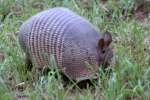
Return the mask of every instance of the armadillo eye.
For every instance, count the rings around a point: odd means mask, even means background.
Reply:
[[[103,55],[105,52],[105,50],[102,50]]]

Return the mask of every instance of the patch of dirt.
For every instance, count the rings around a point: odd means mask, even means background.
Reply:
[[[130,15],[129,16],[125,10],[127,9],[122,10],[123,17],[122,18],[124,19],[133,18],[141,22],[149,21],[150,23],[150,0],[134,0],[134,6],[132,10]],[[99,3],[100,8],[104,9],[107,13],[108,11],[108,18],[112,16],[110,10],[109,12],[110,9],[108,5],[107,4],[108,0],[100,0]],[[113,1],[114,4],[118,4],[116,2],[118,1]],[[85,0],[88,1],[90,0]]]
[[[76,0],[76,2],[81,8],[85,8],[88,9],[92,8],[92,4],[93,4],[92,0]]]
[[[144,19],[148,19],[149,21],[150,7],[150,0],[134,0],[135,4],[134,11],[135,20],[136,19],[142,22],[146,20]]]
[[[33,2],[32,5],[33,8],[36,8],[40,10],[38,11],[44,10],[44,4],[41,2]]]

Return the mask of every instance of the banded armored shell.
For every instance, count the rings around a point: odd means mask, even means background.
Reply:
[[[103,64],[109,62],[112,57],[112,50],[108,47],[111,42],[111,36],[108,32],[102,35],[96,31],[94,27],[84,18],[78,15],[70,10],[66,8],[61,7],[57,7],[39,13],[34,16],[33,16],[28,20],[21,26],[19,35],[19,39],[21,46],[24,50],[27,56],[27,59],[32,61],[38,69],[42,69],[45,65],[49,65],[50,59],[51,59],[51,55],[54,55],[56,61],[59,69],[61,69],[64,74],[73,79],[77,79],[81,78],[83,79],[87,79],[91,78],[93,74],[95,74],[101,64]],[[91,68],[87,67],[87,63],[91,65]]]

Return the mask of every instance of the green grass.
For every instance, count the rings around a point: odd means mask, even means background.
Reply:
[[[146,33],[150,37],[150,23],[142,23],[137,20],[136,21],[132,15],[132,11],[134,6],[133,0],[117,0],[119,1],[108,0],[107,4],[106,9],[98,4],[100,0],[93,0],[91,4],[90,8],[84,8],[82,4],[78,4],[81,2],[75,2],[78,0],[17,0],[0,0],[0,19],[3,19],[4,15],[7,15],[4,20],[0,24],[0,51],[5,53],[5,60],[2,62],[0,62],[0,100],[10,100],[18,96],[26,96],[32,100],[48,100],[52,99],[61,100],[71,99],[76,100],[97,100],[101,99],[108,100],[122,100],[126,99],[149,100],[150,98],[149,93],[150,95],[150,51],[146,52],[143,50],[147,47],[144,42]],[[56,74],[53,70],[46,76],[42,76],[38,78],[34,71],[32,72],[27,72],[24,60],[25,56],[19,45],[18,40],[13,33],[17,32],[22,22],[26,20],[31,16],[35,14],[41,10],[50,8],[56,6],[63,6],[68,8],[87,18],[90,22],[94,24],[98,31],[103,32],[107,30],[111,32],[113,36],[113,41],[112,45],[116,51],[112,63],[109,67],[105,73],[100,67],[99,72],[99,78],[97,82],[93,82],[95,86],[84,89],[80,89],[76,85],[76,83],[67,85],[67,87],[63,87],[63,83],[61,79],[57,79],[53,76]],[[37,8],[35,4],[37,4],[40,3],[41,9]],[[111,68],[112,72],[108,73]],[[125,19],[124,16],[128,16]],[[111,16],[109,19],[108,15]],[[21,87],[17,86],[20,85]]]

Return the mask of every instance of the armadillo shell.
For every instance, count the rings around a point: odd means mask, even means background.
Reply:
[[[42,68],[46,65],[50,65],[51,55],[54,55],[57,64],[59,69],[61,69],[64,73],[64,74],[73,79],[89,79],[98,69],[98,58],[97,41],[99,40],[100,36],[100,35],[89,22],[75,13],[65,8],[57,7],[58,8],[53,8],[39,13],[32,17],[23,24],[20,29],[19,40],[22,47],[25,51],[27,53],[29,53],[32,60],[37,68]],[[87,67],[88,63],[92,65],[91,68]]]

